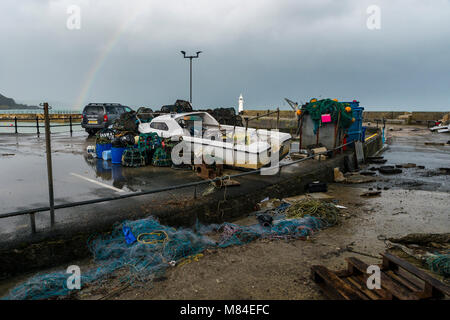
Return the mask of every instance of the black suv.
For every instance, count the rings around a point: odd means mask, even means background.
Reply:
[[[126,106],[116,103],[89,103],[84,109],[82,113],[81,125],[86,131],[90,135],[94,135],[98,131],[102,129],[110,126],[115,120],[119,118],[121,114],[132,111],[132,109]]]

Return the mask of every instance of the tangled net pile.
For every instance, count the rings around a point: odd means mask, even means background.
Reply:
[[[350,107],[348,103],[343,103],[339,102],[329,99],[324,99],[313,102],[310,102],[302,106],[302,112],[309,114],[311,118],[314,122],[314,134],[321,125],[321,116],[324,114],[330,114],[332,122],[335,123],[339,121],[339,127],[346,129],[352,125],[354,116],[353,113],[353,109],[349,112],[346,111],[346,107]]]
[[[338,219],[339,209],[331,203],[310,198],[308,198],[296,202],[285,210],[286,217],[291,218],[302,218],[306,216],[309,216],[318,218],[322,221],[327,223],[327,226],[332,226],[338,223]]]
[[[429,269],[433,271],[446,277],[450,277],[450,253],[447,252],[446,254],[437,254],[431,257],[429,257],[426,261],[427,266],[428,264]]]
[[[188,260],[196,260],[207,248],[224,248],[235,245],[243,245],[258,239],[301,239],[307,237],[331,224],[327,221],[316,217],[306,216],[300,219],[282,219],[274,221],[273,226],[265,227],[258,224],[247,226],[242,226],[230,223],[226,223],[218,225],[198,226],[197,232],[184,228],[176,229],[162,225],[153,218],[124,222],[115,226],[111,234],[107,236],[98,236],[88,241],[89,248],[93,255],[97,267],[87,271],[82,270],[81,279],[81,286],[108,278],[115,271],[120,269],[128,271],[123,281],[128,281],[133,285],[140,281],[150,281],[156,277],[160,277],[170,266],[181,265]],[[11,290],[6,299],[46,299],[54,297],[70,295],[71,291],[67,287],[67,280],[70,275],[64,271],[38,275]],[[131,230],[133,240],[129,245],[126,230]],[[218,236],[218,240],[212,240],[213,236]]]

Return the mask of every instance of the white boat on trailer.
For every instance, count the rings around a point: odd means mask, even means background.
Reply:
[[[251,169],[257,169],[270,164],[274,160],[281,160],[290,152],[291,134],[261,129],[240,127],[229,125],[222,125],[218,123],[216,119],[206,112],[198,111],[200,112],[174,113],[157,116],[150,123],[140,123],[138,128],[140,133],[156,133],[163,138],[170,138],[175,141],[179,141],[185,144],[179,147],[184,147],[198,157],[198,149],[202,153],[203,157],[208,156],[218,162],[230,166]]]

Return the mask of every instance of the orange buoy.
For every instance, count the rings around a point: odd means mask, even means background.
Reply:
[[[314,98],[309,101],[312,103],[317,102],[317,99]]]
[[[345,108],[345,111],[349,113],[350,111],[351,113],[352,108],[351,110],[351,106],[350,108],[349,106]]]
[[[299,117],[300,116],[302,112],[300,111],[302,110],[297,110],[296,113]]]
[[[333,101],[338,102],[338,99],[333,99]]]

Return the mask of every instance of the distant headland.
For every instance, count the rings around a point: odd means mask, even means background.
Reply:
[[[31,106],[23,104],[17,104],[14,99],[6,97],[1,94],[0,95],[0,110],[10,110],[29,109],[39,109],[39,107],[37,106]]]

